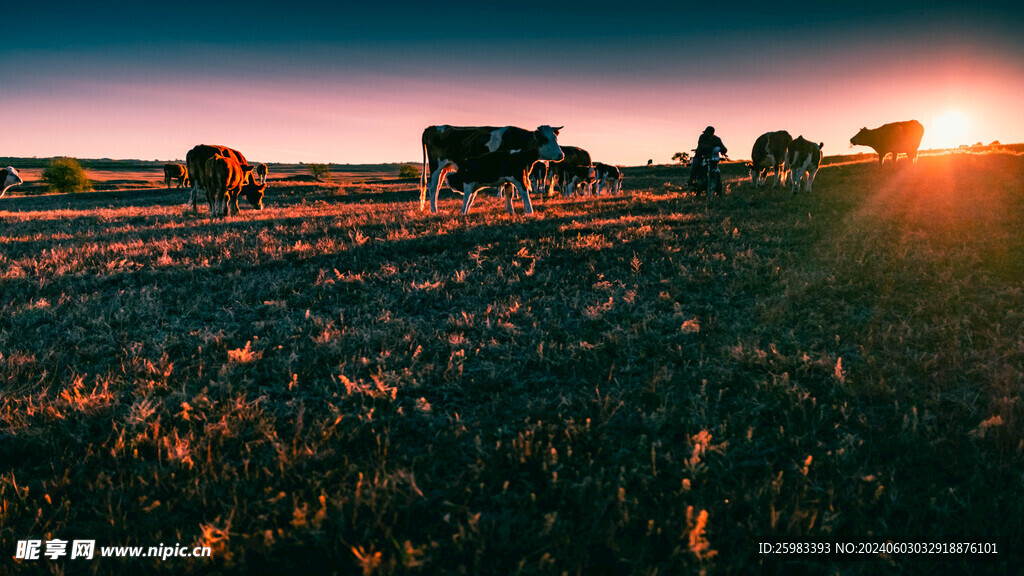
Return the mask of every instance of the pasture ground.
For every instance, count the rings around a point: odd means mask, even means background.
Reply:
[[[911,168],[848,163],[822,169],[810,196],[731,183],[729,194],[711,203],[683,191],[680,168],[628,168],[625,197],[570,201],[535,199],[536,216],[505,216],[501,201],[481,197],[467,219],[449,192],[438,215],[422,214],[414,184],[272,185],[265,210],[219,221],[183,209],[183,192],[148,191],[6,198],[0,204],[0,370],[0,573],[281,573],[396,574],[864,574],[970,570],[976,574],[1011,574],[1023,559],[1018,535],[1024,534],[1024,157],[1011,154],[928,156]],[[210,545],[214,559],[14,561],[15,542],[28,538],[95,539],[98,546]],[[760,555],[759,542],[994,543],[999,555]]]

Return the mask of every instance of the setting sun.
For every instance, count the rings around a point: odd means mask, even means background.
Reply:
[[[958,109],[951,109],[933,118],[930,126],[927,127],[925,137],[929,148],[955,148],[962,144],[973,144],[967,140],[971,139],[968,135],[970,122],[967,116]]]

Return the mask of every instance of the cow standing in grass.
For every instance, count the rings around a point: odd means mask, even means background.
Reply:
[[[209,198],[208,187],[206,180],[206,167],[207,161],[215,156],[220,155],[234,160],[243,166],[248,166],[248,162],[240,152],[225,146],[200,144],[194,147],[186,154],[186,168],[188,173],[192,175],[192,185],[190,197],[190,205],[195,213],[200,192]],[[259,204],[252,204],[257,210],[262,209],[262,194],[259,194]],[[211,212],[214,206],[210,205]]]
[[[618,195],[621,190],[622,175],[620,170],[614,166],[602,163],[595,163],[594,166],[596,179],[595,194],[601,197],[602,190],[606,189],[610,191],[612,195]]]
[[[550,164],[551,180],[552,189],[556,185],[561,187],[563,197],[568,198],[573,194],[577,186],[584,185],[586,194],[590,194],[590,188],[596,179],[596,175],[589,152],[581,148],[573,146],[561,146],[564,155],[563,159]]]
[[[904,153],[912,162],[916,163],[918,152],[924,131],[923,125],[915,120],[901,122],[889,123],[875,129],[862,128],[850,141],[852,145],[868,146],[874,149],[878,155],[879,165],[883,163],[885,156],[892,154],[892,162],[895,166],[899,153]]]
[[[180,188],[188,186],[188,172],[186,166],[181,164],[168,163],[164,165],[164,178],[167,189],[170,189],[172,180],[177,180],[178,182],[177,187]]]
[[[254,167],[240,163],[234,158],[220,155],[216,155],[206,161],[204,173],[204,179],[206,186],[207,199],[210,205],[212,214],[219,217],[223,217],[229,214],[234,215],[239,212],[238,201],[239,194],[245,194],[250,203],[256,206],[262,206],[262,198],[267,184],[256,184],[251,173]]]
[[[9,166],[4,169],[0,169],[0,190],[0,198],[2,198],[10,187],[16,186],[22,184],[23,182],[17,170],[13,166]]]
[[[500,152],[504,153],[521,152],[538,160],[560,160],[563,156],[556,139],[560,128],[543,125],[532,131],[512,126],[498,127],[459,127],[443,125],[427,127],[422,134],[423,157],[423,170],[421,174],[421,210],[425,209],[428,196],[430,201],[430,211],[436,214],[438,189],[445,184],[447,176],[470,159]],[[512,177],[523,178],[519,173],[504,175]],[[462,187],[452,186],[453,190],[459,191]],[[468,209],[464,198],[464,210]],[[531,207],[527,213],[533,212]]]
[[[479,189],[494,187],[502,188],[507,184],[514,188],[514,192],[505,192],[506,210],[510,214],[514,212],[512,203],[515,192],[523,200],[524,214],[532,214],[533,210],[530,195],[531,187],[529,177],[530,171],[538,159],[538,150],[515,150],[510,152],[500,151],[466,159],[457,165],[452,164],[453,169],[447,176],[447,183],[454,189],[463,193],[463,215],[468,213]]]
[[[773,188],[781,182],[785,182],[785,176],[784,169],[787,149],[793,139],[786,130],[764,133],[756,140],[752,150],[752,162],[747,164],[751,177],[752,183],[755,188],[762,185],[766,182],[769,171],[774,171]]]
[[[800,181],[806,177],[804,190],[809,193],[812,191],[812,185],[821,161],[821,150],[823,143],[816,144],[799,136],[787,147],[785,169],[788,175],[794,195],[798,192]]]
[[[255,165],[253,172],[259,184],[265,184],[268,174],[268,169],[266,163],[259,163]]]

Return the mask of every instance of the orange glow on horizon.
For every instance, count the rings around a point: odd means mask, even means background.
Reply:
[[[955,148],[962,144],[974,144],[973,140],[969,142],[971,138],[969,134],[971,126],[971,121],[965,113],[958,109],[953,108],[933,117],[930,123],[926,127],[925,134],[922,144],[922,148]]]

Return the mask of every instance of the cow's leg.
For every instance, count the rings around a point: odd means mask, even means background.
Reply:
[[[169,190],[171,186],[171,182],[172,178],[169,176],[165,176],[165,180],[166,188]]]
[[[431,213],[437,213],[437,200],[440,186],[444,184],[448,174],[457,171],[458,167],[454,162],[446,161],[436,172],[436,179],[434,174],[431,175],[430,197]]]
[[[475,183],[466,183],[463,187],[463,205],[462,214],[467,215],[473,202],[475,194]]]
[[[819,167],[812,166],[809,170],[807,174],[806,188],[805,189],[809,194],[812,190],[812,185]]]
[[[511,178],[511,182],[516,189],[518,190],[524,206],[524,214],[529,215],[533,213],[532,203],[530,197],[530,190],[529,186],[524,186],[524,184],[515,178]],[[511,212],[511,205],[510,210]]]

